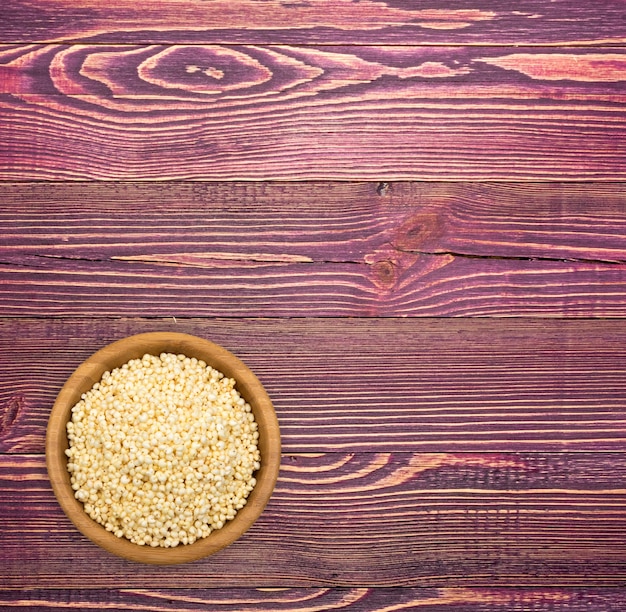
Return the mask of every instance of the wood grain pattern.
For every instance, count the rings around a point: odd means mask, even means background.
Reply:
[[[217,589],[181,589],[145,588],[125,589],[56,589],[0,590],[0,603],[7,602],[12,610],[27,610],[37,612],[52,609],[88,610],[114,606],[118,610],[127,610],[192,612],[209,609],[216,612],[262,612],[326,612],[336,610],[345,610],[351,612],[388,612],[392,610],[418,610],[422,612],[506,612],[518,610],[573,612],[620,612],[626,604],[626,596],[621,588],[586,588],[582,587],[535,589],[531,588],[358,588],[320,588]]]
[[[626,328],[626,305],[625,135],[626,24],[623,0],[480,0],[154,0],[148,6],[131,0],[3,0],[0,15],[0,609],[287,611],[432,612],[622,612],[626,607],[626,419]],[[62,384],[82,360],[113,339],[153,330],[187,332],[209,338],[236,353],[260,377],[277,409],[284,446],[278,487],[261,519],[237,543],[202,561],[168,568],[134,564],[98,549],[73,527],[54,498],[44,464],[44,433],[52,404]]]
[[[0,184],[0,234],[0,313],[4,316],[271,316],[554,316],[577,317],[626,316],[626,229],[623,184],[392,184],[381,196],[375,184],[325,183],[303,184],[23,184]]]
[[[410,180],[617,180],[625,178],[624,102],[625,56],[622,49],[540,49],[529,47],[432,47],[201,45],[5,45],[0,52],[0,173],[2,180],[160,179],[225,180],[333,179]]]
[[[183,3],[172,0],[153,0],[148,11],[131,0],[113,0],[104,5],[96,0],[85,0],[78,4],[61,0],[48,0],[43,6],[20,0],[5,0],[0,28],[0,42],[22,42],[84,40],[103,42],[140,42],[191,43],[208,42],[305,43],[340,42],[380,44],[485,44],[622,43],[626,42],[626,30],[623,24],[623,4],[617,0],[608,0],[591,4],[582,0],[553,0],[549,3],[535,0],[522,0],[513,6],[503,0],[459,0],[443,5],[425,0],[362,0],[356,4],[347,0],[310,0],[304,2],[237,0],[189,0]]]
[[[378,319],[285,319],[183,320],[84,319],[0,320],[0,412],[9,413],[16,402],[22,407],[11,419],[12,425],[1,433],[0,450],[12,453],[43,453],[44,431],[54,399],[67,378],[84,359],[107,343],[134,333],[156,330],[186,332],[212,340],[235,353],[258,375],[276,408],[285,452],[352,451],[494,451],[623,450],[626,433],[623,408],[626,402],[626,329],[621,321]]]
[[[498,584],[505,586],[574,586],[593,574],[595,586],[620,586],[626,576],[624,529],[626,525],[625,459],[623,453],[540,453],[414,454],[376,453],[339,453],[284,456],[276,491],[257,523],[239,540],[213,556],[187,565],[168,568],[167,573],[154,566],[133,564],[103,552],[80,535],[63,514],[52,495],[42,456],[0,456],[0,486],[3,492],[1,531],[3,546],[3,587],[25,588],[36,574],[39,588],[117,588],[122,575],[125,588],[198,588],[254,585],[258,587],[286,586],[414,586],[477,587]]]

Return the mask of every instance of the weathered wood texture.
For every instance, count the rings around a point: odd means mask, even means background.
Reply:
[[[10,453],[43,453],[45,428],[51,406],[64,381],[86,357],[109,342],[134,333],[158,330],[187,332],[212,340],[234,352],[258,375],[276,406],[285,452],[360,451],[496,451],[623,450],[626,439],[626,327],[621,321],[474,320],[366,319],[170,320],[40,320],[0,319],[0,451]]]
[[[620,588],[501,588],[340,588],[300,588],[239,589],[181,589],[145,588],[125,589],[56,589],[0,590],[0,605],[3,601],[10,604],[10,610],[27,610],[36,612],[53,609],[90,610],[110,609],[151,612],[193,612],[210,610],[214,612],[327,612],[335,610],[354,612],[385,612],[411,610],[422,612],[566,612],[622,612],[626,604],[626,594]]]
[[[618,0],[590,3],[583,0],[522,0],[512,5],[504,0],[458,0],[444,4],[427,0],[361,0],[357,3],[346,0],[310,0],[303,2],[244,0],[218,0],[210,2],[199,0],[154,0],[148,9],[132,0],[112,0],[104,4],[96,0],[74,3],[61,0],[47,0],[44,4],[21,0],[4,0],[0,25],[0,42],[21,42],[83,40],[103,42],[189,42],[319,43],[338,42],[381,44],[481,44],[488,42],[495,44],[626,43],[623,4]]]
[[[418,180],[617,180],[626,177],[624,89],[626,58],[623,48],[437,47],[199,45],[3,45],[0,57],[0,180],[158,179],[245,180],[311,179]]]
[[[626,578],[626,545],[623,535],[626,528],[626,460],[623,454],[537,453],[390,454],[380,453],[285,455],[278,484],[265,512],[240,540],[211,557],[186,565],[163,568],[134,564],[105,553],[83,537],[63,515],[50,489],[42,456],[0,455],[0,486],[3,492],[0,527],[3,550],[3,586],[18,588],[32,585],[36,575],[38,588],[117,588],[122,580],[125,588],[162,588],[248,586],[439,586],[446,587],[583,585],[591,575],[595,586],[620,586]]]
[[[5,316],[310,316],[507,316],[626,317],[626,247],[625,192],[623,184],[395,184],[391,185],[327,183],[297,184],[137,184],[0,184],[0,315]]]

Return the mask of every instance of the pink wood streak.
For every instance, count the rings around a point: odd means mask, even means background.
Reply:
[[[624,178],[624,84],[626,62],[622,49],[551,49],[495,47],[180,45],[91,45],[6,45],[0,49],[0,127],[6,136],[0,142],[0,177],[6,180],[147,179],[338,179],[397,180],[586,179],[611,180]]]

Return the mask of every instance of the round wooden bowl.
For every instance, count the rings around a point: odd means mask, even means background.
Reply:
[[[51,411],[47,430],[46,445],[47,467],[53,490],[62,508],[78,530],[98,545],[114,554],[133,561],[154,564],[175,564],[193,561],[214,553],[235,541],[250,527],[263,511],[273,491],[279,471],[281,450],[279,426],[270,398],[253,372],[234,355],[222,347],[204,339],[182,333],[154,332],[131,336],[113,343],[99,350],[78,367],[62,388]],[[181,354],[203,360],[209,365],[236,381],[236,388],[251,407],[258,425],[259,437],[258,444],[261,456],[261,467],[255,474],[257,482],[244,507],[222,528],[191,544],[168,548],[139,546],[124,538],[119,538],[89,517],[80,501],[75,498],[70,479],[65,451],[69,446],[65,427],[71,417],[71,409],[92,386],[101,379],[104,372],[119,367],[130,360],[148,354],[158,355],[163,352]]]

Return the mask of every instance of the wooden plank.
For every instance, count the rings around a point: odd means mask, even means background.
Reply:
[[[516,610],[542,610],[549,606],[558,606],[559,612],[619,612],[626,604],[626,594],[622,588],[586,588],[582,587],[534,589],[530,588],[358,588],[315,588],[219,589],[166,589],[157,587],[148,589],[56,589],[0,590],[0,603],[4,602],[12,610],[27,610],[35,612],[53,609],[101,610],[114,605],[118,609],[187,612],[209,609],[216,612],[259,612],[268,610],[272,612],[324,612],[334,610],[345,610],[351,612],[387,612],[391,610],[418,610],[422,612],[510,612]]]
[[[0,371],[1,451],[11,453],[43,453],[45,428],[51,406],[64,381],[86,357],[109,342],[134,333],[159,330],[187,332],[212,340],[234,352],[250,366],[265,386],[277,410],[285,452],[358,451],[548,451],[571,450],[623,451],[626,443],[626,329],[621,321],[594,321],[454,319],[245,319],[189,320],[172,318],[159,320],[108,319],[0,319]]]
[[[425,1],[396,0],[392,2],[362,0],[356,4],[347,0],[311,0],[304,2],[237,0],[189,0],[183,3],[172,0],[153,0],[148,11],[131,0],[113,0],[104,6],[96,0],[84,0],[80,4],[49,0],[42,6],[19,0],[4,0],[3,18],[0,24],[0,40],[7,42],[86,40],[102,42],[135,42],[200,43],[204,42],[305,43],[339,42],[381,44],[483,44],[626,43],[626,31],[623,24],[623,6],[619,0],[608,0],[591,4],[582,0],[553,0],[549,3],[532,0],[517,2],[514,7],[503,0],[483,0],[480,4],[470,0],[462,0],[444,5]]]
[[[626,61],[622,48],[432,47],[201,45],[190,46],[128,45],[5,45],[0,54],[0,180],[147,180],[178,179],[201,180],[587,180],[623,180],[626,174],[623,85]]]
[[[263,184],[236,183],[116,184],[17,184],[0,184],[0,236],[0,313],[4,316],[223,316],[524,316],[605,317],[626,316],[626,247],[625,192],[623,184],[401,184],[383,185],[363,183]]]
[[[2,316],[60,316],[225,317],[357,316],[452,317],[626,317],[626,272],[623,265],[531,260],[487,259],[481,260],[455,255],[428,256],[404,255],[390,250],[372,254],[372,261],[361,263],[290,263],[251,259],[229,262],[209,260],[177,254],[173,261],[158,254],[160,261],[98,261],[40,257],[20,257],[18,261],[5,260],[1,273]]]
[[[488,587],[493,586],[621,586],[626,576],[626,546],[623,535],[626,524],[626,460],[623,453],[535,453],[419,454],[378,452],[285,455],[277,487],[263,515],[239,541],[209,558],[190,564],[163,568],[133,564],[105,552],[81,536],[62,513],[51,492],[42,456],[0,456],[1,530],[3,546],[2,574],[4,588],[30,587],[35,574],[38,588],[120,588],[175,588],[305,586],[385,587],[402,586]]]
[[[626,262],[626,185],[622,183],[358,183],[329,182],[297,183],[123,183],[0,183],[0,231],[3,235],[2,256],[36,255],[74,259],[132,259],[161,249],[163,256],[174,255],[183,245],[190,258],[211,260],[206,251],[227,259],[244,259],[246,254],[264,252],[274,261],[311,263],[326,258],[335,262],[362,261],[389,242],[403,252],[427,254],[457,253],[461,255],[618,263]]]

